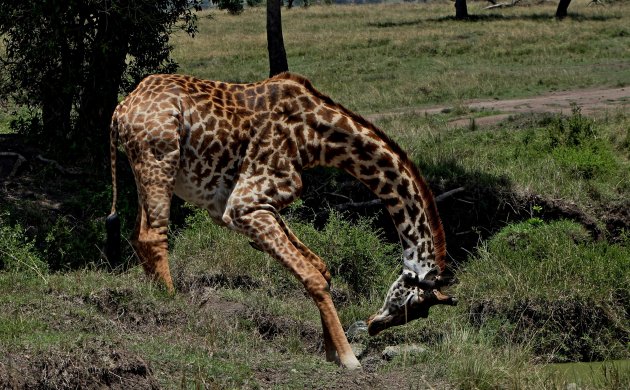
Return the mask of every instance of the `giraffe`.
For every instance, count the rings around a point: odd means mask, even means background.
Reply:
[[[129,160],[137,186],[139,210],[131,242],[147,275],[164,284],[169,291],[174,291],[167,258],[167,228],[172,194],[207,210],[214,222],[247,236],[255,247],[267,253],[280,262],[300,280],[320,311],[326,358],[350,369],[359,368],[360,364],[350,347],[331,299],[329,288],[331,276],[325,263],[295,236],[278,212],[299,197],[302,189],[301,171],[317,166],[336,167],[346,171],[366,185],[384,204],[391,216],[402,243],[404,271],[391,286],[381,309],[368,319],[368,333],[374,335],[389,327],[427,316],[429,307],[438,304],[454,305],[457,300],[440,292],[448,279],[442,274],[446,267],[446,251],[444,233],[433,196],[422,176],[403,150],[383,132],[360,116],[348,110],[314,88],[306,78],[295,74],[284,73],[258,83],[238,84],[203,80],[183,75],[150,75],[115,108],[110,131],[110,144],[113,197],[112,211],[107,219],[108,233],[107,254],[120,255],[114,242],[119,223],[117,215],[116,156],[118,141],[122,144]]]

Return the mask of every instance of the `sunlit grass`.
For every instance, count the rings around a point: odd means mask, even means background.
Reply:
[[[472,14],[480,16],[480,20],[472,22],[454,21],[451,2],[389,4],[362,6],[316,6],[283,10],[283,29],[290,70],[308,76],[319,89],[345,105],[362,113],[371,113],[405,107],[445,102],[453,104],[463,99],[529,96],[549,91],[592,87],[625,85],[630,78],[629,49],[626,43],[628,30],[624,22],[629,17],[627,7],[614,3],[601,7],[587,7],[588,1],[572,1],[571,12],[580,16],[559,22],[553,18],[556,4],[540,4],[530,7],[515,7],[491,11],[481,10],[482,2],[469,5]],[[233,81],[255,81],[268,76],[264,8],[250,8],[238,17],[215,11],[205,11],[200,14],[200,33],[193,39],[180,35],[174,39],[174,57],[181,65],[180,71],[206,78]]]
[[[441,118],[404,115],[380,119],[376,123],[388,132],[405,147],[427,176],[434,180],[440,179],[445,187],[465,184],[462,180],[493,178],[502,182],[503,190],[526,196],[537,194],[575,204],[586,211],[607,204],[617,204],[625,200],[630,189],[630,169],[628,135],[628,117],[621,111],[594,119],[593,124],[596,134],[579,146],[551,146],[553,121],[561,117],[552,115],[516,117],[498,127],[476,130],[465,128],[449,128]],[[480,183],[468,183],[475,186]]]

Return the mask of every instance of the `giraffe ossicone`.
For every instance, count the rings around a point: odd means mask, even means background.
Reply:
[[[446,252],[444,233],[433,196],[422,176],[403,150],[382,131],[360,116],[348,110],[314,88],[308,80],[295,74],[285,73],[258,83],[236,84],[203,80],[184,75],[153,75],[146,78],[117,107],[112,118],[110,144],[113,190],[112,211],[106,222],[109,226],[106,252],[111,258],[120,254],[115,250],[116,212],[116,156],[118,141],[122,144],[130,162],[138,190],[138,214],[131,242],[146,273],[173,291],[168,262],[167,231],[172,194],[208,211],[213,220],[248,237],[255,248],[265,251],[289,269],[303,284],[320,311],[327,360],[336,361],[348,368],[359,368],[360,364],[350,348],[328,290],[331,276],[324,262],[298,239],[284,222],[278,212],[299,197],[302,189],[301,171],[317,166],[335,167],[346,171],[366,185],[383,203],[391,216],[403,247],[404,271],[390,288],[382,308],[367,321],[370,334],[426,316],[430,307],[437,304],[454,304],[456,300],[441,293],[440,288],[445,284]]]

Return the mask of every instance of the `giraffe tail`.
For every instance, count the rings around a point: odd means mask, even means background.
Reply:
[[[110,127],[110,159],[112,182],[112,206],[110,215],[106,219],[106,233],[105,254],[109,264],[112,269],[117,267],[121,262],[121,245],[120,220],[116,211],[117,195],[116,164],[118,137],[118,126],[117,113],[115,110]]]

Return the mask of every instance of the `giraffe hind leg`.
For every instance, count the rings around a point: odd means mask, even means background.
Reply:
[[[132,163],[137,185],[139,201],[139,210],[132,243],[147,275],[153,279],[163,283],[169,292],[174,291],[168,263],[168,249],[167,234],[171,200],[173,192],[175,179],[179,166],[179,160],[180,156],[178,143],[175,139],[175,143],[167,144],[171,146],[170,150],[157,152],[159,151],[147,147]]]
[[[167,226],[156,226],[156,223],[151,224],[145,207],[141,204],[139,208],[138,216],[134,233],[132,237],[132,244],[136,253],[145,272],[152,279],[163,283],[169,292],[173,292],[174,290],[168,263]]]

